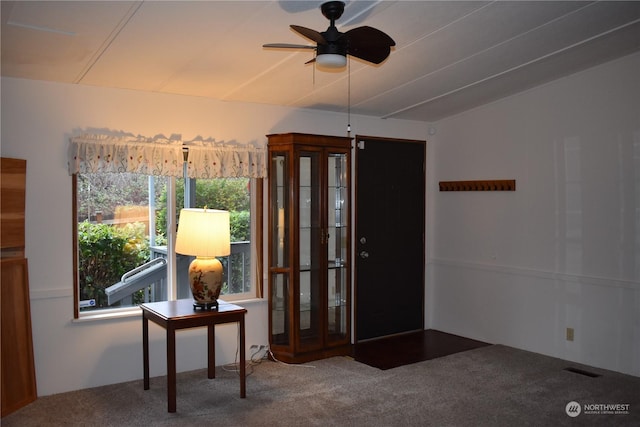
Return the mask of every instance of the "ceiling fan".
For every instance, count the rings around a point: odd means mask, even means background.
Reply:
[[[307,28],[295,25],[289,26],[295,31],[301,35],[315,42],[317,46],[280,43],[264,44],[263,47],[268,48],[311,49],[316,50],[316,57],[306,63],[316,62],[320,67],[331,68],[340,68],[346,65],[346,55],[350,55],[368,62],[379,64],[389,56],[391,47],[395,45],[395,41],[385,33],[375,28],[364,26],[355,28],[343,33],[336,28],[335,21],[341,17],[344,11],[345,4],[341,1],[331,1],[321,4],[322,14],[330,21],[330,25],[326,31],[320,32]]]

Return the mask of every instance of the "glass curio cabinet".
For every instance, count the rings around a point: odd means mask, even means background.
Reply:
[[[327,357],[351,354],[350,335],[350,172],[351,138],[293,133],[268,135],[269,147],[269,310],[270,346],[276,359],[290,363],[300,363]]]

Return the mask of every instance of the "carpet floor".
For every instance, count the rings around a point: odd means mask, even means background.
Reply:
[[[177,413],[167,413],[166,377],[152,377],[150,389],[145,391],[140,380],[42,397],[2,419],[2,427],[81,426],[361,426],[369,427],[410,426],[640,426],[640,378],[586,366],[501,345],[492,345],[382,371],[347,357],[336,357],[298,365],[289,365],[265,360],[250,368],[251,374],[247,379],[247,397],[239,398],[239,382],[236,372],[218,368],[215,379],[207,380],[206,369],[180,373],[177,377]],[[591,376],[565,369],[569,367],[595,374]]]

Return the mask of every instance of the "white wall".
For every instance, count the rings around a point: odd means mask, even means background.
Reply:
[[[437,134],[430,139],[428,249],[428,326],[449,332],[494,343],[499,343],[617,371],[640,376],[640,138],[640,54],[635,54],[433,124]],[[438,192],[438,181],[475,179],[516,179],[516,192]],[[564,339],[567,327],[576,329],[574,342]]]
[[[142,378],[141,321],[139,317],[112,320],[72,322],[73,302],[71,179],[66,170],[66,153],[69,136],[80,131],[100,129],[119,130],[148,136],[180,134],[187,140],[200,136],[245,143],[254,141],[265,142],[268,133],[299,132],[332,135],[346,135],[346,114],[325,113],[249,104],[219,102],[207,99],[6,78],[2,78],[1,156],[27,159],[26,224],[26,254],[28,258],[33,334],[38,392],[39,396]],[[427,126],[421,123],[352,116],[352,135],[360,134],[425,140]],[[205,329],[180,331],[177,335],[177,365],[179,372],[206,367]],[[267,344],[267,307],[264,301],[243,304],[248,310],[246,343]],[[233,362],[236,350],[237,328],[231,324],[216,328],[217,365]],[[151,376],[164,375],[166,371],[165,341],[164,330],[152,324],[150,328]]]

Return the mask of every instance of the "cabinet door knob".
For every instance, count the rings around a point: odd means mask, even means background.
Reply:
[[[360,257],[364,259],[368,258],[369,254],[367,251],[361,251],[360,253]]]

